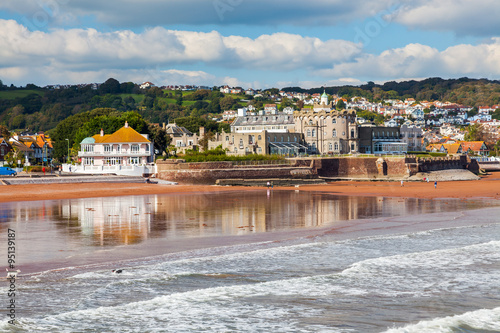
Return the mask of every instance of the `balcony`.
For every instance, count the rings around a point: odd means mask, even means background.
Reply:
[[[151,156],[151,153],[143,150],[141,150],[137,152],[133,152],[129,150],[125,151],[123,151],[117,152],[116,151],[110,152],[84,152],[80,151],[78,152],[78,156],[83,157],[92,157],[102,156],[109,157],[107,156],[114,157],[130,157],[128,156],[140,157],[145,156],[143,157]]]

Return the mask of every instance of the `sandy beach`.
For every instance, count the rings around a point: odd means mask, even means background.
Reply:
[[[478,180],[470,181],[439,181],[436,189],[433,182],[405,182],[402,187],[400,182],[378,181],[374,182],[362,181],[342,181],[334,182],[323,185],[314,185],[295,187],[275,187],[273,191],[286,190],[315,191],[326,192],[338,195],[365,196],[376,196],[418,198],[491,198],[500,199],[500,172],[494,172]],[[64,184],[41,184],[19,185],[5,185],[0,187],[0,202],[29,201],[99,197],[160,194],[202,193],[226,191],[261,191],[267,189],[260,187],[241,187],[197,185],[166,185],[134,183],[69,183]]]

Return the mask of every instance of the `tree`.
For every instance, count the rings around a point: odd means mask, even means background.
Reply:
[[[150,140],[154,143],[154,148],[158,150],[160,154],[161,153],[165,152],[167,148],[171,141],[171,137],[167,134],[166,130],[159,126],[154,125],[149,123],[148,127],[148,131],[150,136]]]
[[[286,97],[283,97],[281,102],[280,105],[279,110],[282,111],[283,111],[284,108],[288,107],[292,107],[293,105],[292,101]]]
[[[212,131],[209,131],[205,133],[205,134],[199,141],[200,146],[203,148],[203,151],[207,151],[208,149],[208,144],[210,140],[214,140],[212,139],[216,136],[215,135]]]
[[[492,119],[495,119],[500,120],[500,108],[497,108],[492,114]]]
[[[337,102],[336,107],[336,109],[339,110],[344,110],[346,107],[346,105],[342,99],[341,99]]]
[[[100,85],[99,90],[100,94],[109,94],[107,93],[115,94],[120,93],[120,82],[113,78],[109,78],[109,79],[104,82],[104,83]]]
[[[8,164],[15,167],[16,165],[17,167],[17,163],[20,159],[20,161],[24,162],[25,156],[23,152],[16,147],[12,147],[14,148],[8,153],[4,157]]]
[[[297,109],[300,110],[304,107],[304,101],[302,100],[298,100],[296,106],[297,104]]]
[[[476,123],[467,127],[467,132],[464,136],[464,140],[467,141],[484,141],[484,137],[485,135],[483,126],[480,124]]]
[[[226,96],[220,100],[220,106],[221,110],[230,110],[236,103],[235,99],[234,99],[230,96]]]
[[[469,111],[467,113],[468,118],[470,118],[478,114],[478,108],[476,107],[474,107]]]
[[[8,140],[10,138],[11,134],[7,127],[3,125],[0,125],[0,137],[2,137],[6,140]]]

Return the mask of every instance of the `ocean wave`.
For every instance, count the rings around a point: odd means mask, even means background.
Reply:
[[[500,332],[500,307],[492,309],[484,309],[468,312],[463,314],[434,319],[427,321],[423,321],[400,328],[392,328],[384,332],[386,333],[444,333],[467,332],[474,332],[479,331],[483,333],[489,332],[493,333]]]

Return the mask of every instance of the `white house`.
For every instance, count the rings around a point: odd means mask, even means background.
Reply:
[[[81,149],[78,154],[81,159],[83,166],[115,166],[144,165],[154,161],[153,148],[147,134],[140,134],[132,128],[131,128],[126,121],[125,126],[112,134],[105,135],[103,130],[98,134],[84,139],[81,143]]]
[[[145,89],[150,88],[156,86],[153,83],[149,82],[144,82],[144,83],[140,85],[140,89]]]

